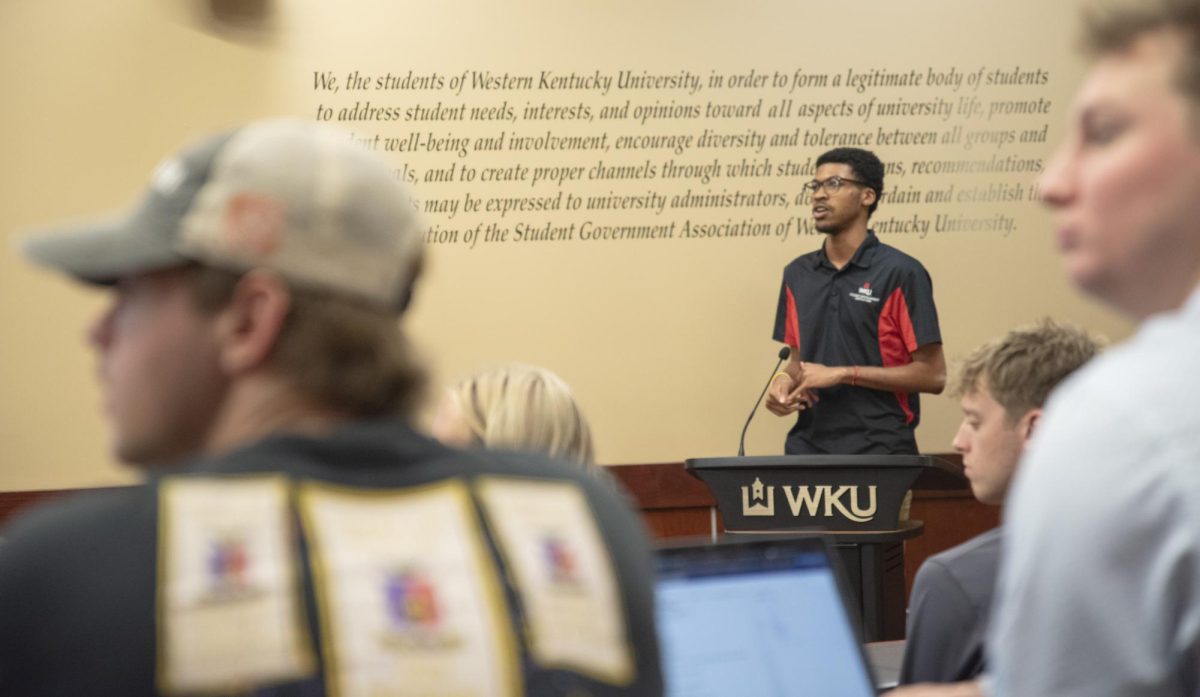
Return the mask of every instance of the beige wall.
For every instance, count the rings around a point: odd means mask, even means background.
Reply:
[[[962,217],[1015,229],[883,235],[884,240],[920,258],[932,274],[949,359],[1014,325],[1052,314],[1120,338],[1128,325],[1079,297],[1063,283],[1046,233],[1047,216],[1026,198],[1034,173],[918,174],[917,161],[1044,160],[1059,133],[1082,66],[1069,48],[1076,3],[1027,0],[822,3],[655,1],[487,3],[297,2],[274,1],[271,15],[241,29],[206,19],[207,3],[149,1],[38,3],[17,0],[0,6],[0,58],[9,76],[0,130],[0,233],[9,241],[31,227],[119,209],[134,199],[158,159],[192,135],[260,116],[286,114],[312,119],[369,101],[379,109],[513,107],[514,121],[343,122],[362,140],[467,137],[466,157],[441,152],[387,153],[399,170],[490,168],[655,164],[660,176],[650,179],[551,183],[416,182],[416,198],[462,206],[462,199],[663,194],[734,191],[782,195],[786,205],[620,212],[587,210],[516,214],[429,212],[430,225],[460,231],[457,244],[430,244],[430,271],[408,323],[441,384],[482,365],[518,359],[548,365],[574,384],[597,431],[600,461],[607,463],[672,461],[734,452],[742,420],[773,363],[772,324],[782,265],[819,244],[819,237],[795,234],[806,208],[794,198],[807,174],[666,181],[662,164],[803,162],[826,149],[818,146],[687,148],[681,153],[612,148],[618,136],[658,135],[831,132],[936,132],[938,145],[871,144],[885,161],[906,166],[886,187],[922,199],[930,189],[985,189],[990,183],[1022,190],[1024,200],[1004,203],[883,203],[875,223]],[[102,304],[103,296],[25,266],[7,242],[0,251],[0,491],[126,482],[131,475],[109,461],[82,328]],[[702,78],[700,91],[500,89],[451,91],[449,79],[475,71],[539,76],[541,70],[588,75],[692,73]],[[757,116],[535,122],[524,118],[524,106],[603,107],[753,105],[763,100]],[[481,152],[476,138],[515,135],[610,136],[609,151]],[[314,73],[331,73],[343,88],[349,73],[406,75],[410,72],[444,78],[441,90],[314,90]],[[919,439],[924,451],[946,451],[958,416],[952,399],[927,396]],[[605,226],[677,223],[670,239],[581,240],[577,228],[585,222]],[[973,116],[880,116],[881,103],[958,104],[974,95],[984,111]],[[689,239],[678,234],[682,226],[748,221],[769,225],[769,237]],[[750,431],[748,453],[778,453],[787,424],[763,412]],[[923,84],[859,90],[832,82],[848,73],[921,74]],[[848,104],[855,116],[814,119],[766,114],[789,98],[798,104]],[[967,132],[1030,132],[1034,141],[997,144],[940,143],[957,125]],[[577,227],[573,240],[512,242],[517,221],[532,227]],[[928,69],[984,76],[978,87],[929,87]],[[511,229],[509,241],[465,244],[466,231],[492,222]],[[1045,85],[983,85],[994,71],[1047,74]],[[1048,113],[987,115],[992,103],[1040,101]],[[830,76],[826,85],[791,89],[796,72]],[[730,81],[750,73],[772,76],[764,87],[730,88]],[[708,81],[713,74],[728,78],[720,89]]]

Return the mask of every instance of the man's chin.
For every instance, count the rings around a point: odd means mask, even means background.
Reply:
[[[1120,306],[1121,293],[1118,281],[1112,274],[1106,274],[1092,267],[1082,263],[1071,264],[1069,259],[1065,266],[1066,274],[1071,284],[1080,292],[1094,299],[1104,303]]]
[[[182,459],[178,454],[170,453],[153,448],[118,441],[111,447],[114,458],[125,466],[136,470],[145,471],[165,468],[169,468]]]
[[[124,447],[120,444],[116,444],[111,449],[112,456],[120,463],[124,466],[136,470],[145,470],[150,467],[145,458],[136,451]]]

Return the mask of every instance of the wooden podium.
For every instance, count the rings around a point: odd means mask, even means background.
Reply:
[[[953,465],[936,457],[920,455],[809,455],[706,458],[685,460],[686,469],[709,487],[728,532],[765,534],[818,531],[830,536],[841,557],[847,580],[859,599],[864,642],[905,638],[904,540],[920,535],[923,527],[920,521],[900,521],[899,515],[905,496],[919,476],[926,481],[943,479],[947,488],[961,487],[961,476]]]

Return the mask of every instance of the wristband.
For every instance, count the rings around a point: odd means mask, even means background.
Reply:
[[[856,365],[852,367],[852,373],[849,381],[850,386],[857,386],[859,375],[859,366]]]

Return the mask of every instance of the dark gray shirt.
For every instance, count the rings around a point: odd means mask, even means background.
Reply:
[[[914,581],[909,608],[906,647],[900,678],[900,684],[923,682],[953,682],[972,679],[980,675],[984,668],[984,642],[999,563],[1001,528],[996,528],[930,558],[921,566]]]

